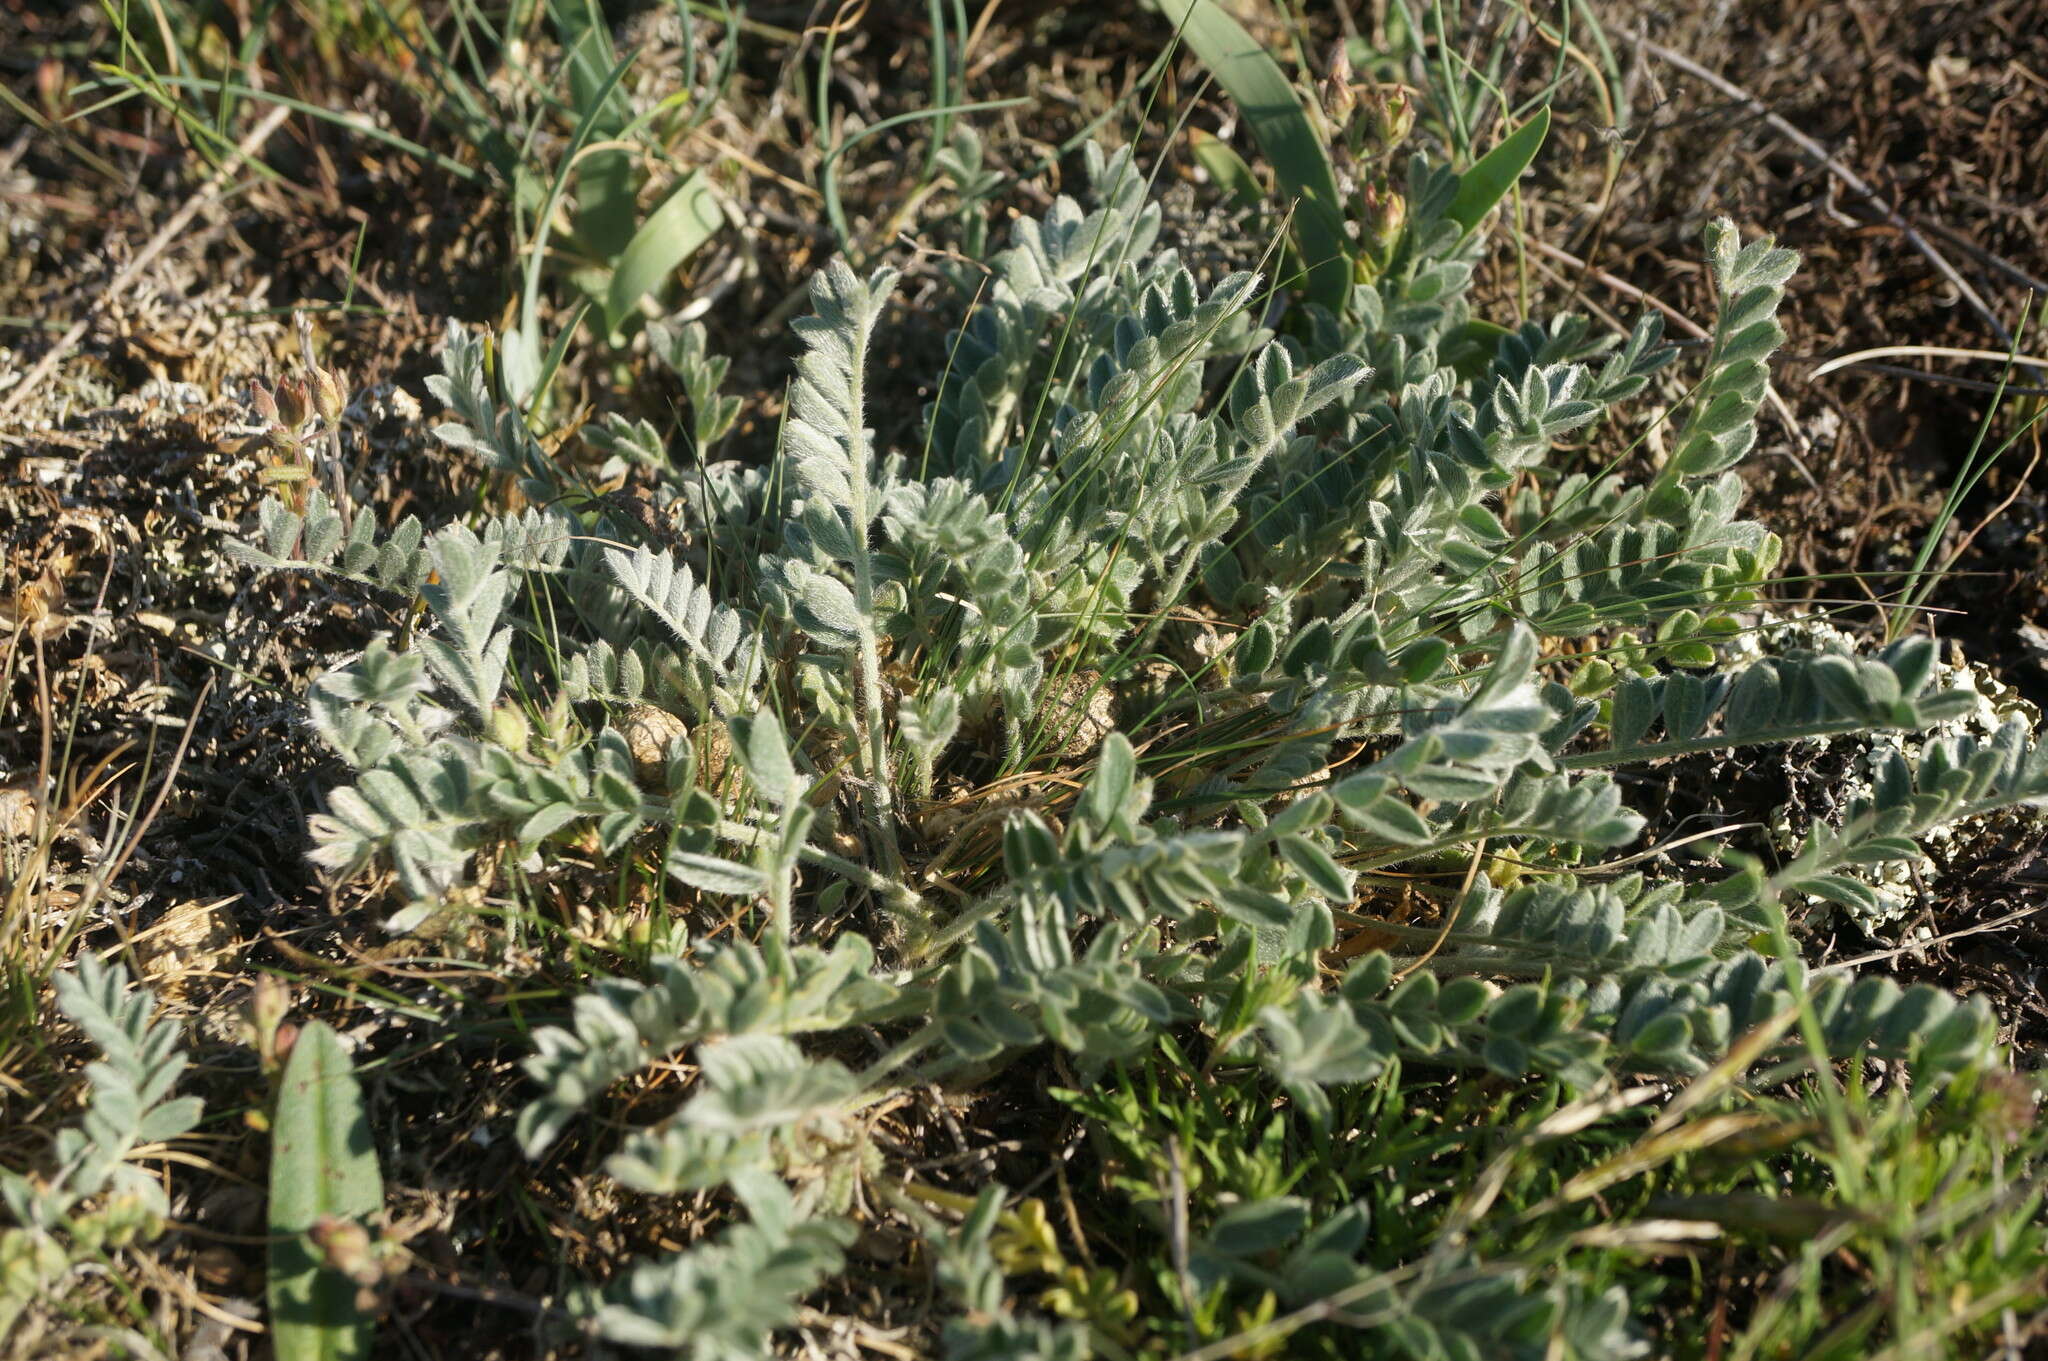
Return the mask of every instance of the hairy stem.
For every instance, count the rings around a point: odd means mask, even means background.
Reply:
[[[1691,739],[1642,744],[1622,749],[1608,749],[1570,754],[1558,758],[1560,767],[1570,770],[1602,769],[1626,764],[1729,748],[1733,744],[1727,736],[1715,734]],[[1854,732],[1891,730],[1859,718],[1844,718],[1754,735],[1744,735],[1740,740],[1742,746],[1760,746],[1809,740]]]
[[[806,841],[798,850],[799,859],[833,872],[882,897],[892,909],[917,911],[922,909],[922,898],[901,881]],[[755,846],[771,839],[771,834],[759,827],[740,821],[725,819],[716,824],[717,835],[745,845]]]

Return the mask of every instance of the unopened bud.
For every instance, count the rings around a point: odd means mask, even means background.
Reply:
[[[1361,218],[1364,224],[1366,248],[1382,265],[1389,259],[1398,245],[1406,226],[1407,204],[1404,196],[1390,188],[1368,184],[1361,196]]]
[[[382,1274],[373,1252],[373,1240],[367,1228],[352,1220],[327,1215],[316,1222],[307,1230],[309,1240],[321,1254],[326,1266],[361,1284],[374,1284]]]
[[[335,373],[325,368],[315,368],[313,372],[315,396],[320,413],[330,428],[338,428],[347,405],[344,391]]]
[[[1353,81],[1353,67],[1349,53],[1349,45],[1347,41],[1341,40],[1333,46],[1327,62],[1326,79],[1329,83],[1348,85]]]
[[[275,426],[281,423],[281,419],[276,401],[269,390],[260,382],[252,382],[250,388],[250,401],[258,416],[266,425]]]
[[[557,693],[543,717],[543,732],[550,746],[560,746],[569,739],[573,715],[566,692]]]
[[[1333,139],[1341,138],[1350,125],[1358,103],[1357,95],[1352,83],[1352,68],[1346,44],[1340,41],[1333,50],[1321,91],[1324,113],[1330,123]]]
[[[493,709],[490,718],[490,735],[498,745],[515,752],[523,752],[527,750],[532,734],[531,724],[523,711],[514,703],[502,702]]]
[[[1375,113],[1374,135],[1378,146],[1383,152],[1391,152],[1404,142],[1412,129],[1415,119],[1414,107],[1406,91],[1397,88],[1379,101]]]
[[[1355,89],[1348,84],[1327,86],[1324,93],[1324,104],[1325,114],[1332,128],[1333,138],[1343,139],[1351,125],[1358,103]]]
[[[310,415],[309,395],[304,384],[296,379],[286,379],[278,385],[275,403],[281,417],[281,423],[287,430],[296,431],[303,425]]]

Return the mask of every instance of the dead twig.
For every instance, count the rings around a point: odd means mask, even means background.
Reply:
[[[1653,308],[1661,313],[1685,334],[1700,340],[1712,339],[1710,333],[1679,310],[1633,284],[1591,265],[1588,261],[1539,239],[1532,238],[1525,243],[1532,250],[1572,269],[1631,300]]]
[[[51,374],[85,334],[95,317],[141,273],[170,243],[178,238],[195,215],[215,198],[246,161],[258,153],[293,110],[280,103],[262,119],[191,196],[135,254],[83,313],[15,386],[0,395],[0,416],[12,412]]]
[[[2037,293],[2048,295],[2048,282],[2037,278],[2001,256],[1988,250],[1961,232],[1941,222],[1930,220],[1924,225],[1931,231],[1978,259],[1985,267],[2002,274],[2012,281]]]
[[[1923,957],[1931,949],[1966,937],[1993,932],[2041,913],[2044,909],[2042,905],[2036,904],[2015,910],[1992,920],[1941,934],[1926,940],[1910,942],[1900,946],[1879,950],[1818,966],[1811,971],[1816,975],[1843,972],[1876,963],[1886,963],[1908,955]]]
[[[1617,34],[1670,66],[1705,83],[1746,108],[1868,202],[1890,226],[1944,276],[2003,343],[2009,346],[2012,338],[1985,301],[1952,264],[1880,194],[1818,142],[1766,106],[1757,96],[1678,52],[1656,43],[1640,33],[1618,28]]]
[[[1866,349],[1820,361],[1809,373],[1809,378],[1817,378],[1831,372],[1862,364],[1868,360],[1892,357],[1956,358],[1986,360],[2044,369],[2048,369],[2048,359],[2016,354],[2010,352],[1921,345],[1889,345]]]

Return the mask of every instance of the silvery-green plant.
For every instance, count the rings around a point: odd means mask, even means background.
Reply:
[[[178,1026],[153,1020],[154,998],[132,985],[125,967],[105,965],[88,952],[73,970],[56,975],[57,1006],[100,1050],[102,1057],[86,1067],[91,1096],[79,1121],[58,1131],[47,1171],[33,1174],[0,1168],[0,1200],[14,1224],[0,1230],[0,1340],[7,1338],[24,1309],[55,1289],[75,1264],[156,1234],[169,1210],[161,1181],[130,1161],[139,1148],[183,1135],[196,1124],[203,1110],[198,1098],[170,1095],[186,1065]]]
[[[455,415],[440,436],[519,484],[536,510],[434,528],[269,505],[244,556],[263,568],[332,574],[421,602],[412,636],[378,642],[313,686],[312,722],[356,773],[313,822],[316,861],[334,872],[390,867],[413,927],[489,866],[538,864],[564,840],[664,876],[756,929],[654,959],[647,981],[603,981],[538,1036],[520,1141],[537,1158],[595,1101],[648,1064],[689,1052],[702,1076],[674,1116],[626,1137],[607,1167],[650,1194],[732,1188],[749,1218],[717,1243],[641,1267],[582,1307],[614,1339],[742,1355],[837,1265],[849,1204],[890,1200],[895,1173],[858,1116],[910,1083],[981,1081],[1026,1051],[1056,1045],[1083,1076],[1146,1053],[1169,1028],[1200,1032],[1211,1064],[1263,1069],[1312,1127],[1330,1118],[1330,1091],[1407,1064],[1594,1089],[1625,1073],[1695,1074],[1796,1005],[1830,1055],[1892,1058],[1926,1084],[1992,1060],[1989,1011],[1934,989],[1808,970],[1792,950],[1783,903],[1867,893],[1853,869],[1918,854],[1915,839],[1947,821],[2048,797],[2048,759],[2022,725],[1890,758],[1868,797],[1774,865],[1725,847],[1681,872],[1635,851],[1646,828],[1614,774],[1701,752],[1932,727],[1969,700],[1929,689],[1933,644],[1910,638],[1863,657],[1795,651],[1736,661],[1731,646],[1774,570],[1777,541],[1742,514],[1740,480],[1793,255],[1716,223],[1706,242],[1723,314],[1661,465],[1645,477],[1555,467],[1558,444],[1669,375],[1656,316],[1613,338],[1574,318],[1527,324],[1478,350],[1466,296],[1478,242],[1449,212],[1458,178],[1417,158],[1402,237],[1340,316],[1275,295],[1251,272],[1200,280],[1169,247],[1128,154],[1088,151],[1086,202],[1064,197],[955,279],[958,328],[924,346],[887,342],[897,274],[832,264],[817,278],[773,466],[707,463],[670,451],[655,429],[609,420],[588,442],[651,480],[654,515],[589,492],[492,393],[484,343],[451,329],[438,394]],[[1357,1259],[1363,1229],[1301,1226],[1302,1282],[1361,1301],[1388,1348],[1414,1355],[1637,1352],[1628,1303],[1613,1290],[1460,1256],[1455,1269],[1383,1277]],[[1075,1338],[999,1307],[974,1215],[958,1234],[931,1228],[943,1275],[967,1311],[946,1333],[959,1356],[1077,1355]],[[915,437],[885,448],[875,439],[880,345],[945,354]],[[700,336],[655,347],[684,373],[699,451],[732,423]],[[879,1037],[867,1060],[815,1056],[802,1036]],[[630,736],[650,708],[680,734],[649,762]],[[1217,1280],[1272,1270],[1223,1247],[1211,1254]],[[1360,933],[1387,944],[1325,964]],[[713,1330],[714,1298],[747,1302]]]

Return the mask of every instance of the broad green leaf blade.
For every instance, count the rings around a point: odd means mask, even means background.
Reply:
[[[1334,172],[1326,149],[1291,83],[1264,48],[1212,0],[1159,0],[1160,8],[1240,110],[1272,164],[1282,198],[1297,201],[1293,223],[1306,268],[1306,296],[1333,311],[1341,311],[1350,290],[1352,263]]]
[[[361,1222],[382,1208],[383,1191],[373,1140],[349,1058],[338,1037],[325,1025],[316,1021],[303,1029],[292,1047],[279,1091],[272,1149],[269,1206],[270,1249],[267,1290],[274,1351],[278,1361],[352,1361],[370,1356],[374,1321],[355,1306],[356,1286],[346,1276],[325,1266],[305,1235],[323,1219]]]
[[[525,244],[527,255],[518,332],[523,335],[525,348],[537,372],[539,351],[539,304],[541,269],[547,254],[547,244],[554,227],[555,210],[578,163],[579,152],[591,141],[604,112],[604,104],[630,67],[636,54],[627,54],[613,67],[600,88],[592,93],[590,101],[568,143],[538,213],[532,242]],[[523,407],[525,398],[514,398]]]
[[[1511,333],[1508,328],[1477,318],[1471,318],[1450,333],[1441,351],[1442,361],[1454,369],[1460,377],[1469,382],[1476,382],[1486,374],[1497,351],[1499,341]]]
[[[1547,135],[1550,119],[1548,106],[1542,106],[1528,122],[1507,137],[1461,175],[1458,189],[1446,214],[1459,223],[1469,235],[1481,221],[1510,191],[1515,183],[1532,162]]]
[[[1249,210],[1257,209],[1265,202],[1266,192],[1252,168],[1226,143],[1203,129],[1191,128],[1188,133],[1191,152],[1195,159],[1237,207]]]
[[[594,0],[553,0],[548,9],[567,60],[571,106],[576,113],[596,115],[591,134],[596,142],[611,142],[624,137],[632,116],[631,106],[619,84],[606,80],[606,73],[619,61],[603,16]],[[616,259],[632,235],[638,185],[634,154],[624,147],[594,152],[581,158],[577,172],[575,231],[582,246],[598,259]]]
[[[500,339],[499,353],[501,384],[509,400],[522,408],[528,405],[532,396],[539,388],[542,361],[536,337],[521,328],[507,330]]]
[[[702,169],[689,173],[642,224],[620,256],[610,279],[605,306],[607,326],[615,334],[636,303],[707,242],[723,222],[716,195]]]

